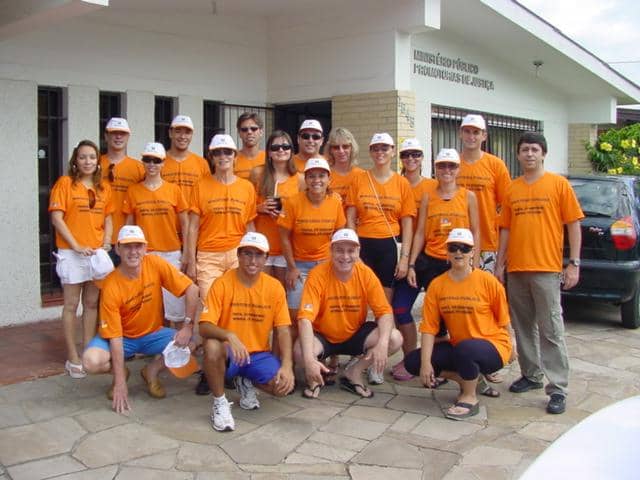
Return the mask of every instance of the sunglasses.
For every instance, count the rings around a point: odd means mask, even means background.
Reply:
[[[110,182],[114,182],[115,180],[114,171],[115,165],[114,163],[110,163],[108,169],[108,176],[107,174],[108,179]]]
[[[288,151],[292,149],[292,145],[288,144],[274,144],[270,145],[270,151],[275,152],[279,151],[280,150]]]
[[[446,170],[444,169],[453,170],[454,170],[458,168],[458,164],[450,162],[442,162],[436,164],[436,169]]]
[[[312,134],[308,133],[301,133],[303,134],[299,134],[300,138],[307,140],[312,139],[317,141],[318,140],[322,139],[322,135],[317,133]]]
[[[400,153],[400,158],[403,159],[413,158],[414,159],[418,159],[423,157],[423,153],[419,151],[405,151]]]
[[[252,126],[250,127],[242,127],[241,126],[240,131],[244,133],[250,132],[248,131],[254,132],[258,131],[261,128],[256,126]]]
[[[447,249],[449,253],[455,253],[459,251],[464,254],[465,254],[469,253],[472,249],[474,247],[464,244],[451,243],[447,244]]]
[[[343,145],[332,145],[330,146],[331,150],[336,150],[334,151],[342,150],[346,150],[344,151],[351,149],[351,145],[350,144],[347,144]]]
[[[94,191],[92,190],[88,190],[87,193],[88,193],[89,207],[91,209],[93,209],[95,207],[96,201],[96,195]]]
[[[370,146],[369,150],[372,152],[388,152],[391,148],[391,146],[389,145],[383,144],[381,145],[374,145]]]
[[[161,159],[156,157],[148,156],[146,156],[141,159],[143,163],[152,163],[156,165],[162,164],[164,160]]]
[[[225,156],[229,156],[233,155],[234,152],[235,151],[229,148],[217,148],[219,149],[212,150],[212,155],[215,156],[220,156],[224,155]]]

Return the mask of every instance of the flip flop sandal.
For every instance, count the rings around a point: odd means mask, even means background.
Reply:
[[[436,377],[434,386],[430,387],[434,389],[435,389],[443,385],[448,383],[448,380],[444,378],[438,377]]]
[[[302,391],[302,396],[303,398],[312,399],[317,399],[319,395],[320,389],[321,391],[321,385],[317,383],[314,387],[306,386]]]
[[[335,385],[337,376],[337,369],[331,367],[327,367],[331,369],[327,372],[322,372],[322,375],[324,380],[324,384],[328,386],[330,386]]]
[[[466,408],[467,412],[459,414],[453,413],[446,411],[444,414],[445,417],[454,420],[463,420],[469,418],[478,414],[479,412],[479,402],[475,404],[472,404],[464,402],[456,402],[452,407]]]
[[[68,375],[72,378],[76,379],[80,379],[84,378],[88,375],[84,370],[82,364],[77,364],[70,362],[72,361],[66,360],[64,368]]]
[[[364,385],[356,383],[351,382],[347,377],[340,377],[340,388],[344,390],[354,394],[362,398],[372,398],[374,395],[374,391],[367,389]],[[365,395],[368,391],[369,395]],[[360,391],[357,391],[359,387]]]
[[[485,384],[480,386],[479,390],[479,394],[483,395],[484,396],[492,398],[496,398],[500,397],[500,392],[494,388],[489,385],[485,383]]]

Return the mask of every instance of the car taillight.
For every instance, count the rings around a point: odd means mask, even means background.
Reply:
[[[629,250],[635,246],[637,238],[637,233],[633,225],[632,217],[628,216],[614,222],[611,227],[611,235],[614,245],[617,250]]]

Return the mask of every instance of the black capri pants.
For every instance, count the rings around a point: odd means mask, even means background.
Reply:
[[[360,237],[360,257],[363,262],[372,269],[380,281],[383,287],[392,288],[395,283],[395,271],[398,259],[396,241],[394,237],[382,238],[366,238]]]
[[[486,339],[468,339],[459,342],[455,347],[449,342],[439,342],[434,345],[431,361],[435,375],[438,376],[443,371],[457,372],[463,380],[475,380],[480,373],[487,374],[495,372],[503,367],[503,361],[494,345]],[[417,349],[408,354],[404,359],[405,369],[414,376],[420,375],[421,361],[421,349]]]

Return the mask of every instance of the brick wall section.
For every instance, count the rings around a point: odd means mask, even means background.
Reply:
[[[584,145],[587,140],[593,145],[597,138],[597,125],[589,124],[570,124],[568,131],[569,136],[568,141],[568,172],[576,174],[583,173],[589,173],[593,171],[592,167],[587,155]]]
[[[379,132],[388,132],[397,144],[406,138],[415,135],[415,93],[408,91],[394,91],[346,95],[337,96],[332,98],[332,125],[347,128],[353,133],[360,148],[359,165],[366,168],[371,165],[368,153],[368,144],[373,134]],[[393,168],[397,168],[397,160],[395,158]]]

